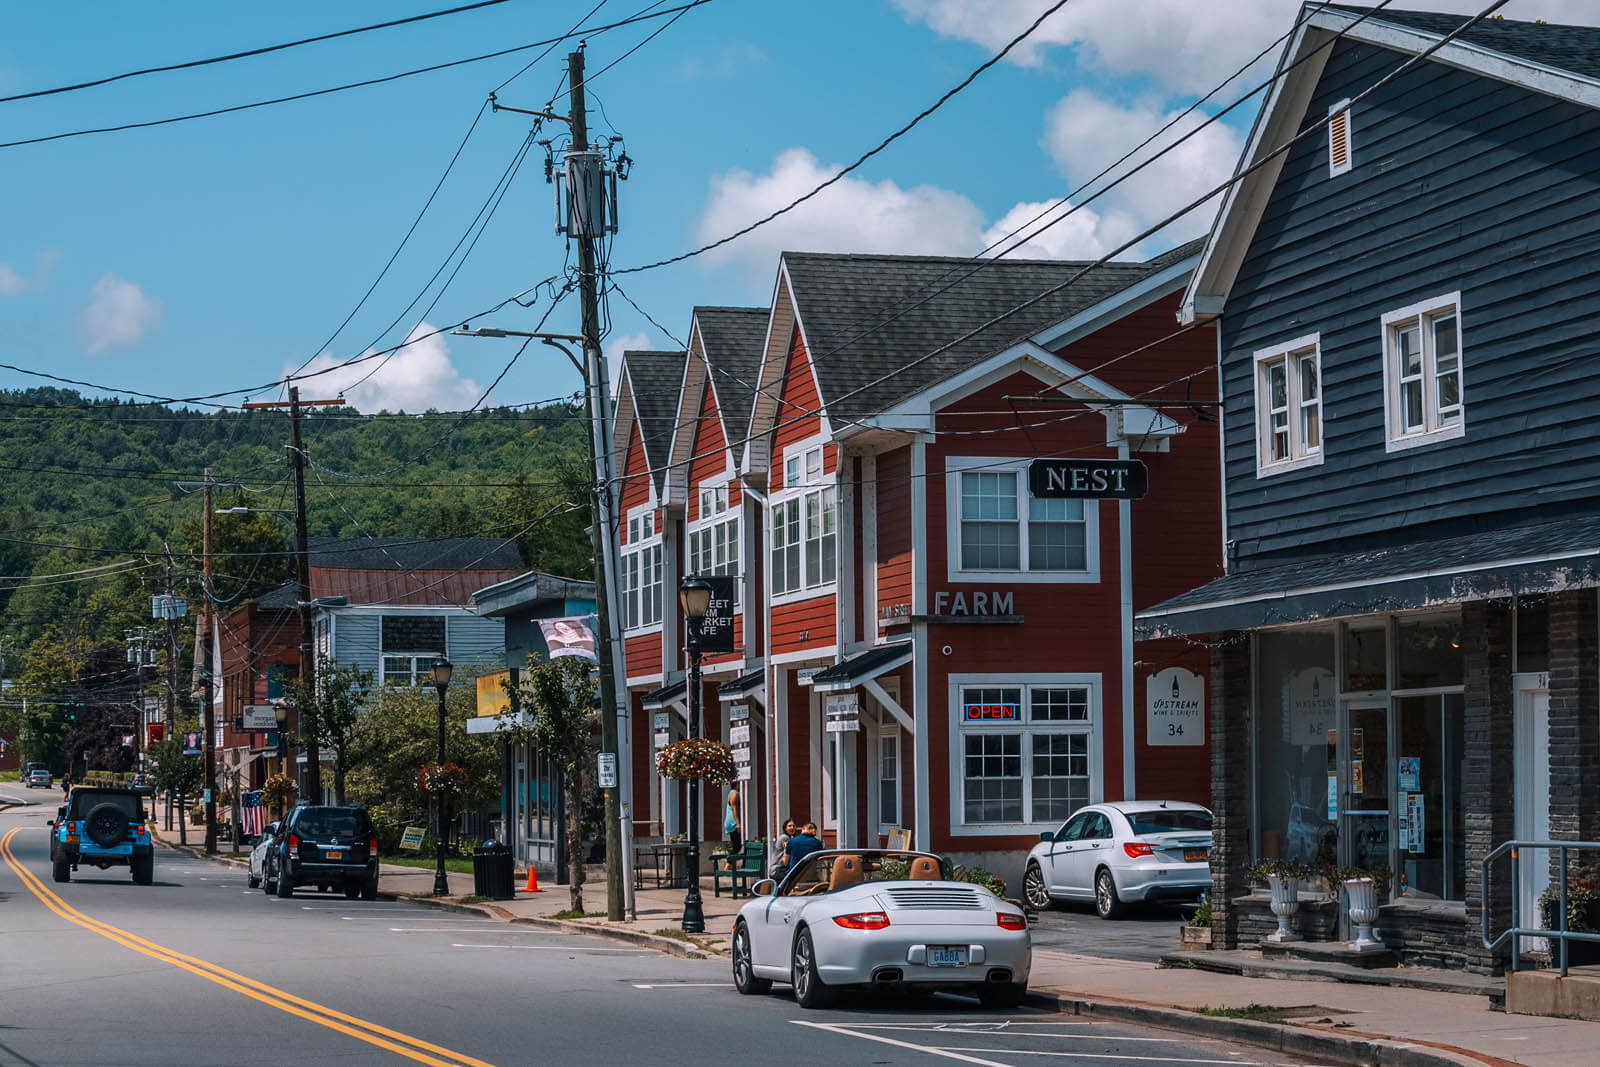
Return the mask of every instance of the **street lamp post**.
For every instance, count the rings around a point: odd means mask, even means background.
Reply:
[[[688,738],[699,738],[701,726],[700,624],[706,614],[712,594],[711,584],[698,576],[688,576],[680,582],[679,597],[684,618],[689,666],[687,683],[689,700]],[[700,810],[700,779],[692,776],[689,780],[689,849],[688,864],[689,882],[681,925],[686,933],[702,933],[705,928],[699,880],[700,854],[699,850]]]
[[[432,667],[434,684],[438,695],[438,739],[437,770],[441,773],[446,758],[445,737],[446,715],[446,695],[453,669],[448,660],[442,657]],[[439,781],[437,773],[433,782],[437,815],[436,847],[437,861],[433,895],[444,896],[448,894],[448,883],[445,862],[445,800],[443,791],[437,788]]]

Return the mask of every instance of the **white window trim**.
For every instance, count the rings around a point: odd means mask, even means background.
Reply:
[[[961,474],[972,471],[1016,473],[1019,495],[1020,559],[1025,561],[1028,547],[1027,534],[1028,467],[1032,460],[1026,457],[982,457],[960,456],[946,458],[946,554],[947,580],[952,583],[999,580],[1009,583],[1097,584],[1101,579],[1098,523],[1100,500],[1084,499],[1085,533],[1085,569],[1081,571],[1032,571],[1020,568],[1015,570],[965,569],[961,568]]]
[[[1308,467],[1318,466],[1323,463],[1327,439],[1327,426],[1323,408],[1322,355],[1320,348],[1320,333],[1314,333],[1254,353],[1252,366],[1255,410],[1258,479]],[[1270,419],[1270,401],[1263,381],[1264,365],[1279,359],[1285,360],[1286,384],[1289,408],[1290,459],[1275,461],[1270,459],[1271,432]],[[1314,352],[1317,370],[1317,408],[1321,442],[1314,451],[1307,450],[1301,438],[1298,364],[1293,358],[1308,349]]]
[[[1466,430],[1465,333],[1460,290],[1385,313],[1381,318],[1380,339],[1384,376],[1384,408],[1387,452],[1391,453],[1463,437]],[[1423,317],[1447,309],[1453,310],[1456,320],[1457,342],[1457,373],[1461,410],[1459,417],[1451,423],[1417,432],[1406,433],[1398,424],[1399,382],[1390,342],[1392,326],[1406,320]],[[1425,344],[1423,375],[1424,412],[1436,404],[1437,373],[1433,361],[1431,344]]]
[[[738,612],[742,607],[742,593],[747,562],[742,557],[746,547],[743,538],[744,517],[742,504],[734,504],[731,499],[732,476],[727,473],[700,481],[689,488],[696,505],[697,518],[686,526],[684,534],[684,552],[688,574],[712,574],[716,572],[697,570],[692,549],[696,535],[723,524],[733,522],[735,535],[733,542],[741,556],[731,574],[735,579],[734,608]],[[708,517],[699,506],[700,493],[706,490],[719,490],[729,497],[730,501],[725,511]]]
[[[890,720],[879,725],[874,733],[871,748],[871,765],[870,788],[874,790],[873,798],[878,832],[883,834],[904,824],[899,821],[903,815],[904,803],[905,759],[904,735],[899,724],[884,714]],[[882,811],[881,791],[882,781],[882,743],[885,738],[893,738],[895,743],[895,757],[896,769],[895,788],[896,810],[894,819],[886,819]]]
[[[668,592],[665,579],[666,557],[663,534],[655,531],[655,504],[645,504],[632,509],[626,514],[624,529],[636,519],[648,524],[652,533],[636,542],[626,542],[620,546],[618,558],[621,571],[618,576],[618,587],[623,603],[617,605],[623,624],[623,632],[629,636],[642,635],[661,632],[669,612],[667,601]],[[626,598],[627,594],[626,581],[627,560],[630,555],[634,555],[657,545],[663,546],[660,574],[663,589],[662,618],[646,625],[631,627],[627,626]],[[641,596],[645,587],[641,584]]]
[[[412,669],[409,676],[411,680],[404,686],[397,686],[397,688],[417,688],[427,684],[432,684],[430,671],[432,664],[428,664],[426,669],[417,661],[424,656],[436,661],[444,656],[443,651],[422,651],[381,649],[379,656],[378,685],[380,689],[388,685],[387,659],[391,657],[406,657],[412,660]]]
[[[820,481],[791,486],[787,481],[781,489],[771,494],[764,516],[765,552],[762,562],[768,576],[769,606],[780,606],[834,594],[837,590],[840,561],[839,549],[843,536],[839,523],[838,478],[837,466],[833,474],[826,473],[826,445],[833,442],[828,434],[819,434],[785,447],[778,459],[778,469],[786,471],[788,458],[799,456],[803,467],[805,453],[815,449],[823,450],[821,462],[824,470]],[[835,493],[835,525],[835,578],[810,587],[804,583],[807,560],[804,499],[808,494],[831,488]],[[779,504],[786,504],[792,500],[799,500],[800,558],[800,588],[779,594],[773,593],[771,527]]]
[[[1351,98],[1346,98],[1328,108],[1329,176],[1334,177],[1347,173],[1352,169],[1354,152],[1353,139],[1353,118],[1351,112]],[[1336,115],[1342,112],[1345,114],[1344,128],[1346,149],[1345,154],[1345,162],[1341,165],[1336,165],[1333,158],[1333,145],[1332,141]]]
[[[1036,833],[1042,829],[1055,829],[1061,821],[967,824],[963,820],[963,736],[971,732],[1045,731],[1025,722],[1017,726],[964,727],[961,721],[961,690],[968,687],[1021,687],[1024,691],[1024,702],[1028,703],[1028,691],[1034,687],[1083,687],[1089,690],[1088,724],[1089,804],[1104,801],[1103,747],[1104,743],[1103,709],[1104,693],[1101,673],[1050,673],[1021,676],[1002,673],[997,674],[950,674],[947,679],[949,791],[947,811],[950,835],[961,837],[999,836]],[[1026,762],[1032,752],[1024,752],[1024,780],[1030,776]],[[1029,811],[1029,796],[1024,792],[1024,811]],[[1080,726],[1069,732],[1085,732]]]

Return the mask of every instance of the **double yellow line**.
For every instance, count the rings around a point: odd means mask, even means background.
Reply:
[[[11,841],[21,828],[14,828],[0,837],[0,857],[47,908],[67,921],[149,957],[171,965],[274,1008],[347,1035],[418,1062],[439,1067],[493,1067],[487,1063],[318,1004],[208,962],[178,952],[91,917],[71,907],[20,862],[11,849]]]

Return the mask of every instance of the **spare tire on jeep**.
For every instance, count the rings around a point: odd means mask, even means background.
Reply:
[[[89,812],[85,821],[85,831],[92,841],[102,847],[112,847],[122,842],[127,833],[128,817],[124,810],[115,803],[106,802],[95,806]]]

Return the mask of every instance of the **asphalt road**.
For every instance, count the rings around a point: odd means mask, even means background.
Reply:
[[[1101,920],[1090,904],[1062,903],[1045,912],[1039,913],[1032,926],[1034,947],[1098,957],[1154,963],[1164,955],[1179,950],[1179,929],[1190,912],[1169,905],[1133,906],[1121,919]]]
[[[0,811],[0,1065],[219,1065],[423,1062],[433,1064],[924,1064],[934,1057],[983,1064],[1037,1063],[1041,1057],[1078,1064],[1278,1064],[1292,1058],[1155,1029],[1080,1020],[1035,1008],[995,1014],[962,997],[859,999],[829,1011],[803,1012],[785,990],[749,999],[734,993],[725,961],[686,960],[589,936],[551,932],[437,911],[398,901],[361,902],[313,892],[282,901],[248,889],[239,870],[160,850],[154,886],[134,886],[124,869],[81,869],[67,885],[49,880],[45,822],[55,807],[52,803]]]

